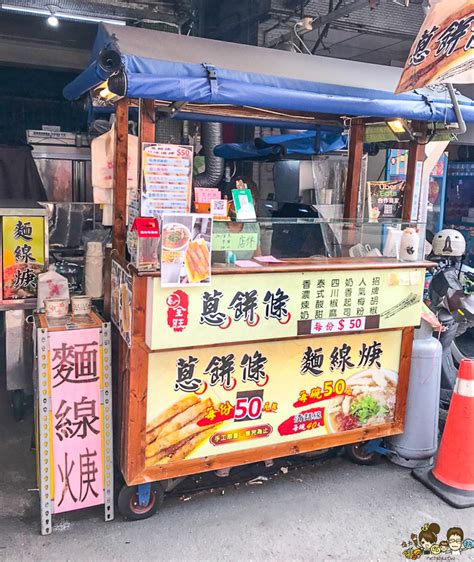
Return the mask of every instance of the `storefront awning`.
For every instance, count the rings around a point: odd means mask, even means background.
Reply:
[[[273,160],[288,157],[299,157],[323,154],[347,148],[347,136],[343,134],[343,130],[335,128],[325,128],[314,131],[306,131],[295,134],[279,135],[258,137],[251,142],[237,144],[233,143],[221,144],[214,148],[214,155],[230,160],[252,159],[257,160]]]
[[[113,51],[120,56],[126,82],[126,95],[132,98],[145,98],[174,102],[197,103],[217,105],[222,104],[248,108],[262,108],[275,111],[275,123],[279,120],[278,110],[342,116],[374,117],[383,119],[400,118],[439,122],[456,122],[455,116],[447,93],[438,89],[426,89],[398,95],[393,94],[401,73],[401,69],[327,57],[313,56],[136,28],[100,24],[89,67],[64,89],[66,99],[76,99],[101,84],[113,71],[104,70],[100,55],[105,51]],[[474,101],[459,95],[461,109],[466,122],[474,122]]]

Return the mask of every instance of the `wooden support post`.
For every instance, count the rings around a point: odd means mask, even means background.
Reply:
[[[126,225],[127,205],[127,175],[128,153],[128,98],[123,98],[116,103],[116,121],[115,128],[116,132],[115,141],[115,159],[114,182],[114,213],[113,236],[113,249],[117,250],[120,257],[125,258]]]
[[[412,209],[415,222],[417,218],[423,168],[423,164],[425,157],[426,127],[425,123],[413,122],[412,127],[414,132],[422,134],[413,140],[409,142],[408,149],[407,170],[402,213],[402,219],[405,221],[412,221]],[[414,205],[416,205],[417,209],[413,209]],[[419,164],[421,161],[421,167]]]
[[[353,219],[357,218],[361,170],[362,168],[363,145],[364,141],[365,124],[363,119],[353,119],[351,123],[349,145],[349,150],[348,169],[344,207],[344,219]]]
[[[124,415],[124,422],[121,429],[122,439],[121,438],[122,453],[120,459],[122,472],[128,483],[134,474],[139,473],[144,470],[144,458],[146,426],[146,394],[148,370],[148,355],[142,347],[145,336],[146,321],[147,279],[133,274],[132,287],[132,312],[131,347],[129,351],[124,341],[120,339],[120,350],[119,359],[124,380],[125,398],[122,404]],[[139,99],[139,161],[141,160],[142,142],[155,142],[155,100]]]
[[[139,139],[140,145],[144,142],[155,142],[155,126],[156,120],[155,101],[151,99],[141,99],[139,101]]]

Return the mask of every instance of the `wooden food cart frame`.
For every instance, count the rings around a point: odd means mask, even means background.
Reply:
[[[348,169],[344,206],[344,219],[357,220],[365,127],[398,117],[411,120],[411,140],[396,146],[408,149],[407,175],[402,214],[402,221],[411,222],[418,216],[416,190],[419,186],[424,158],[424,146],[430,141],[426,121],[454,120],[454,112],[439,95],[435,101],[419,93],[405,95],[400,115],[385,87],[375,105],[371,96],[395,69],[289,53],[207,40],[139,29],[117,29],[101,24],[94,54],[96,60],[64,91],[67,98],[74,99],[85,93],[94,95],[107,87],[116,110],[113,247],[107,270],[109,276],[112,258],[132,274],[132,318],[130,346],[118,335],[117,373],[117,428],[121,470],[128,486],[135,485],[352,443],[360,442],[403,432],[414,327],[403,327],[395,414],[392,422],[321,436],[195,459],[175,462],[161,466],[145,467],[145,448],[149,349],[145,343],[147,284],[150,275],[139,274],[126,260],[128,129],[129,109],[138,110],[139,144],[156,141],[157,111],[165,117],[267,125],[278,121],[281,125],[308,129],[324,123],[346,126],[349,122]],[[395,265],[373,262],[372,266],[352,260],[339,260],[335,258],[313,269],[308,264],[304,271],[354,271],[358,269],[387,269]],[[190,80],[191,88],[181,87],[174,100],[166,80],[172,72],[168,63],[174,68],[184,65],[186,76],[176,73],[176,82]],[[242,101],[239,90],[244,81],[247,89],[256,87],[255,104],[251,106]],[[234,73],[234,81],[221,96],[218,81],[227,79],[219,74],[219,67]],[[308,64],[326,78],[323,89],[306,79],[311,73]],[[152,87],[160,82],[162,74],[155,65],[163,65],[166,91],[158,100]],[[397,268],[425,268],[431,265],[424,261],[396,264]],[[281,92],[273,82],[265,83],[268,68],[278,68],[271,79],[282,80]],[[275,100],[280,96],[283,107],[290,91],[294,94],[288,109],[279,110]],[[474,109],[466,101],[463,110],[467,121],[474,121]],[[272,271],[268,266],[261,270],[238,268],[240,274]],[[311,91],[311,111],[305,100],[305,83]],[[330,82],[337,64],[341,69],[338,80]],[[248,77],[253,73],[263,79],[255,84]],[[345,73],[351,74],[352,85],[346,87]],[[342,110],[336,114],[334,107],[335,98]],[[146,74],[144,85],[140,84],[141,72]],[[135,61],[140,59],[144,65],[135,66]],[[327,85],[335,84],[333,93]],[[237,84],[239,75],[246,76]],[[273,99],[271,104],[263,92]],[[134,78],[130,87],[129,75]]]
[[[220,454],[211,457],[174,462],[169,465],[145,467],[146,412],[148,377],[148,355],[150,351],[144,342],[148,275],[141,275],[125,261],[127,168],[128,150],[127,140],[129,107],[139,107],[139,143],[155,141],[155,101],[146,99],[134,100],[123,98],[116,103],[116,132],[115,195],[112,257],[132,273],[132,325],[130,350],[122,338],[118,339],[119,351],[118,387],[122,393],[119,399],[121,414],[119,424],[120,462],[123,475],[129,486],[150,482],[174,478],[217,469],[359,442],[402,433],[405,415],[414,327],[403,328],[395,414],[393,422],[328,435],[302,439],[276,445],[261,446],[254,449]],[[349,165],[345,199],[344,218],[356,219],[363,151],[365,119],[353,119],[351,126],[349,148]],[[403,219],[410,221],[415,177],[416,163],[423,161],[424,156],[417,141],[411,141],[408,145],[408,170],[406,192],[403,210]],[[319,266],[318,271],[351,270],[350,261],[332,258],[326,268]],[[428,267],[429,262],[408,262],[407,267]],[[240,267],[238,273],[243,274],[260,272]],[[377,269],[384,269],[394,265],[377,264]],[[352,270],[368,268],[354,265]],[[217,118],[222,115],[222,109],[218,110]],[[265,268],[266,273],[272,268]]]

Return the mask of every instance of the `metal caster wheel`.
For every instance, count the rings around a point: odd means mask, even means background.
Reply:
[[[353,462],[360,465],[372,465],[377,463],[380,459],[380,454],[375,451],[366,449],[367,445],[366,443],[355,443],[357,444],[346,445],[344,448],[344,452],[347,457]]]
[[[118,497],[118,507],[120,514],[127,520],[144,520],[154,515],[162,504],[164,500],[164,488],[159,482],[128,487],[123,485]]]

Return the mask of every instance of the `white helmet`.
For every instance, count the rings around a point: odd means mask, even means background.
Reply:
[[[443,229],[434,236],[432,243],[432,249],[434,254],[438,256],[453,257],[460,257],[465,254],[466,244],[464,237],[459,231],[452,229]]]

